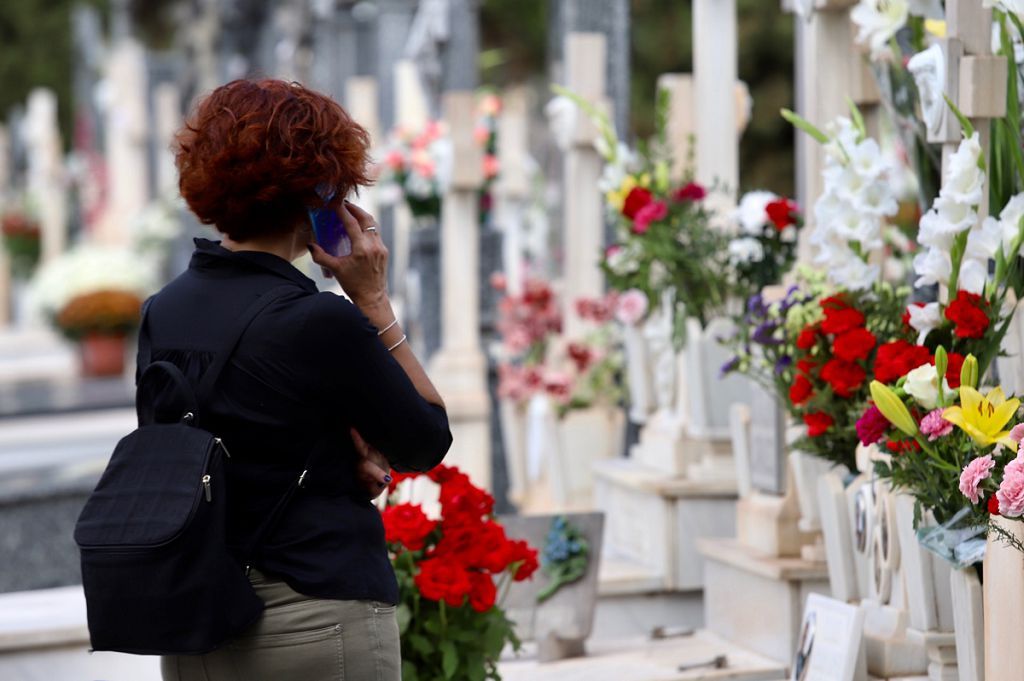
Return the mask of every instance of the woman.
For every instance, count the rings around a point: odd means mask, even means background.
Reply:
[[[272,303],[249,326],[220,378],[214,403],[200,405],[204,428],[223,438],[229,452],[229,546],[239,555],[314,449],[320,450],[303,488],[251,562],[250,580],[267,607],[259,622],[217,650],[202,656],[164,656],[162,678],[176,681],[399,680],[400,672],[399,636],[395,612],[399,589],[388,559],[380,515],[371,502],[390,483],[389,469],[425,471],[439,463],[452,442],[443,402],[411,350],[389,302],[386,285],[387,253],[373,217],[340,198],[367,183],[368,134],[331,99],[293,83],[243,80],[224,85],[200,102],[178,136],[176,156],[182,194],[197,217],[223,234],[221,243],[199,239],[188,269],[151,299],[144,333],[153,348],[152,360],[173,361],[195,386],[211,361],[214,349],[240,313],[258,296],[286,284],[294,290]],[[352,255],[334,258],[315,244],[307,210],[321,207],[324,186],[336,191],[333,203],[352,241]],[[351,300],[318,290],[291,262],[309,250],[315,262],[337,279]],[[176,411],[155,397],[157,413]]]

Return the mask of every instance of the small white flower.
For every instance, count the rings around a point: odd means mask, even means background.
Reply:
[[[978,165],[982,153],[979,135],[976,131],[971,137],[962,141],[958,147],[956,152],[950,156],[942,188],[940,194],[956,201],[972,205],[978,205],[981,201],[985,178],[985,174]]]
[[[850,12],[850,18],[857,26],[859,30],[856,39],[858,43],[869,45],[873,58],[879,57],[888,47],[888,42],[905,24],[908,18],[909,8],[906,0],[861,0]]]
[[[729,244],[728,249],[730,261],[733,265],[750,263],[751,262],[761,262],[764,258],[764,249],[762,244],[756,239],[749,237],[745,237],[732,240]]]
[[[924,409],[931,410],[937,407],[938,401],[938,377],[936,367],[930,363],[926,363],[912,370],[907,375],[904,384],[904,390],[915,399]],[[945,392],[950,390],[948,383],[943,377],[943,386]]]
[[[890,216],[895,215],[898,210],[898,203],[889,183],[884,180],[876,180],[863,187],[856,204],[861,209],[875,217]]]
[[[1009,250],[1024,228],[1021,223],[1024,218],[1024,193],[1016,195],[1010,199],[1000,213],[999,220],[1002,247],[1005,253],[1009,255]],[[986,218],[987,221],[994,218]]]
[[[952,265],[949,253],[943,249],[933,247],[915,256],[913,263],[915,272],[918,276],[914,286],[925,286],[937,284],[948,284],[952,271]]]
[[[929,332],[940,325],[942,321],[940,306],[936,301],[923,306],[909,305],[907,309],[910,318],[909,323],[912,328],[919,332],[917,343],[923,344]]]
[[[788,243],[796,243],[798,235],[796,225],[789,225],[781,231],[780,236],[781,241]]]
[[[745,193],[733,215],[733,219],[739,223],[742,232],[752,235],[760,235],[768,219],[766,209],[768,204],[778,199],[777,195],[772,192],[763,190],[756,190]]]

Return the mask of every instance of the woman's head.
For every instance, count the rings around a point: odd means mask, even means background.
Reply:
[[[177,136],[176,161],[180,176],[179,185],[182,196],[203,223],[214,225],[235,242],[292,232],[308,210],[324,203],[317,191],[326,187],[336,189],[336,203],[350,191],[371,181],[367,174],[369,135],[334,100],[295,83],[267,79],[263,80],[238,80],[219,87],[199,102]]]

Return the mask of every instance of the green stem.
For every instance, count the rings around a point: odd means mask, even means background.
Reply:
[[[446,637],[447,625],[446,604],[444,600],[439,600],[439,608],[441,627],[442,628],[441,635],[442,641]]]

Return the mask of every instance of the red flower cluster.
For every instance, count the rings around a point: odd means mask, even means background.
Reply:
[[[780,231],[795,223],[799,208],[796,203],[786,198],[779,198],[767,204],[766,208],[766,212],[769,218],[779,232]]]
[[[989,305],[980,296],[963,290],[958,290],[956,299],[949,303],[945,310],[945,317],[954,324],[954,332],[957,337],[976,339],[983,337],[990,324],[990,319],[985,310]]]
[[[651,191],[642,187],[634,187],[626,197],[622,210],[622,214],[626,217],[631,220],[635,219],[637,213],[643,208],[653,201],[653,195]]]
[[[849,398],[864,385],[868,373],[862,363],[866,361],[877,344],[876,336],[864,327],[865,316],[840,296],[832,296],[819,301],[825,317],[819,324],[806,327],[799,333],[795,344],[799,350],[810,353],[821,339],[828,343],[832,356],[825,361],[815,377],[818,363],[806,356],[797,361],[798,374],[790,390],[790,399],[793,404],[800,406],[814,395],[812,379],[816,378],[828,384],[836,396]]]
[[[879,346],[875,359],[874,372],[876,380],[882,383],[891,384],[914,369],[933,360],[932,353],[926,347],[914,344],[904,340],[896,340]],[[957,381],[959,381],[959,372],[957,372]]]
[[[706,197],[707,193],[703,186],[695,182],[689,182],[688,184],[675,190],[672,195],[672,199],[677,202],[690,202],[701,201]]]
[[[822,412],[809,412],[803,416],[809,437],[818,437],[822,435],[834,424],[834,420],[829,414]]]
[[[404,504],[389,506],[382,514],[386,538],[395,552],[405,549],[416,552],[417,570],[413,580],[422,597],[434,601],[442,601],[452,607],[460,607],[467,603],[476,612],[485,612],[494,607],[497,595],[492,575],[510,570],[515,581],[527,580],[539,567],[537,552],[524,541],[509,540],[502,526],[492,518],[494,499],[490,494],[472,484],[468,477],[458,469],[441,465],[426,475],[440,486],[440,501],[442,518],[439,522],[429,520],[418,505]]]

